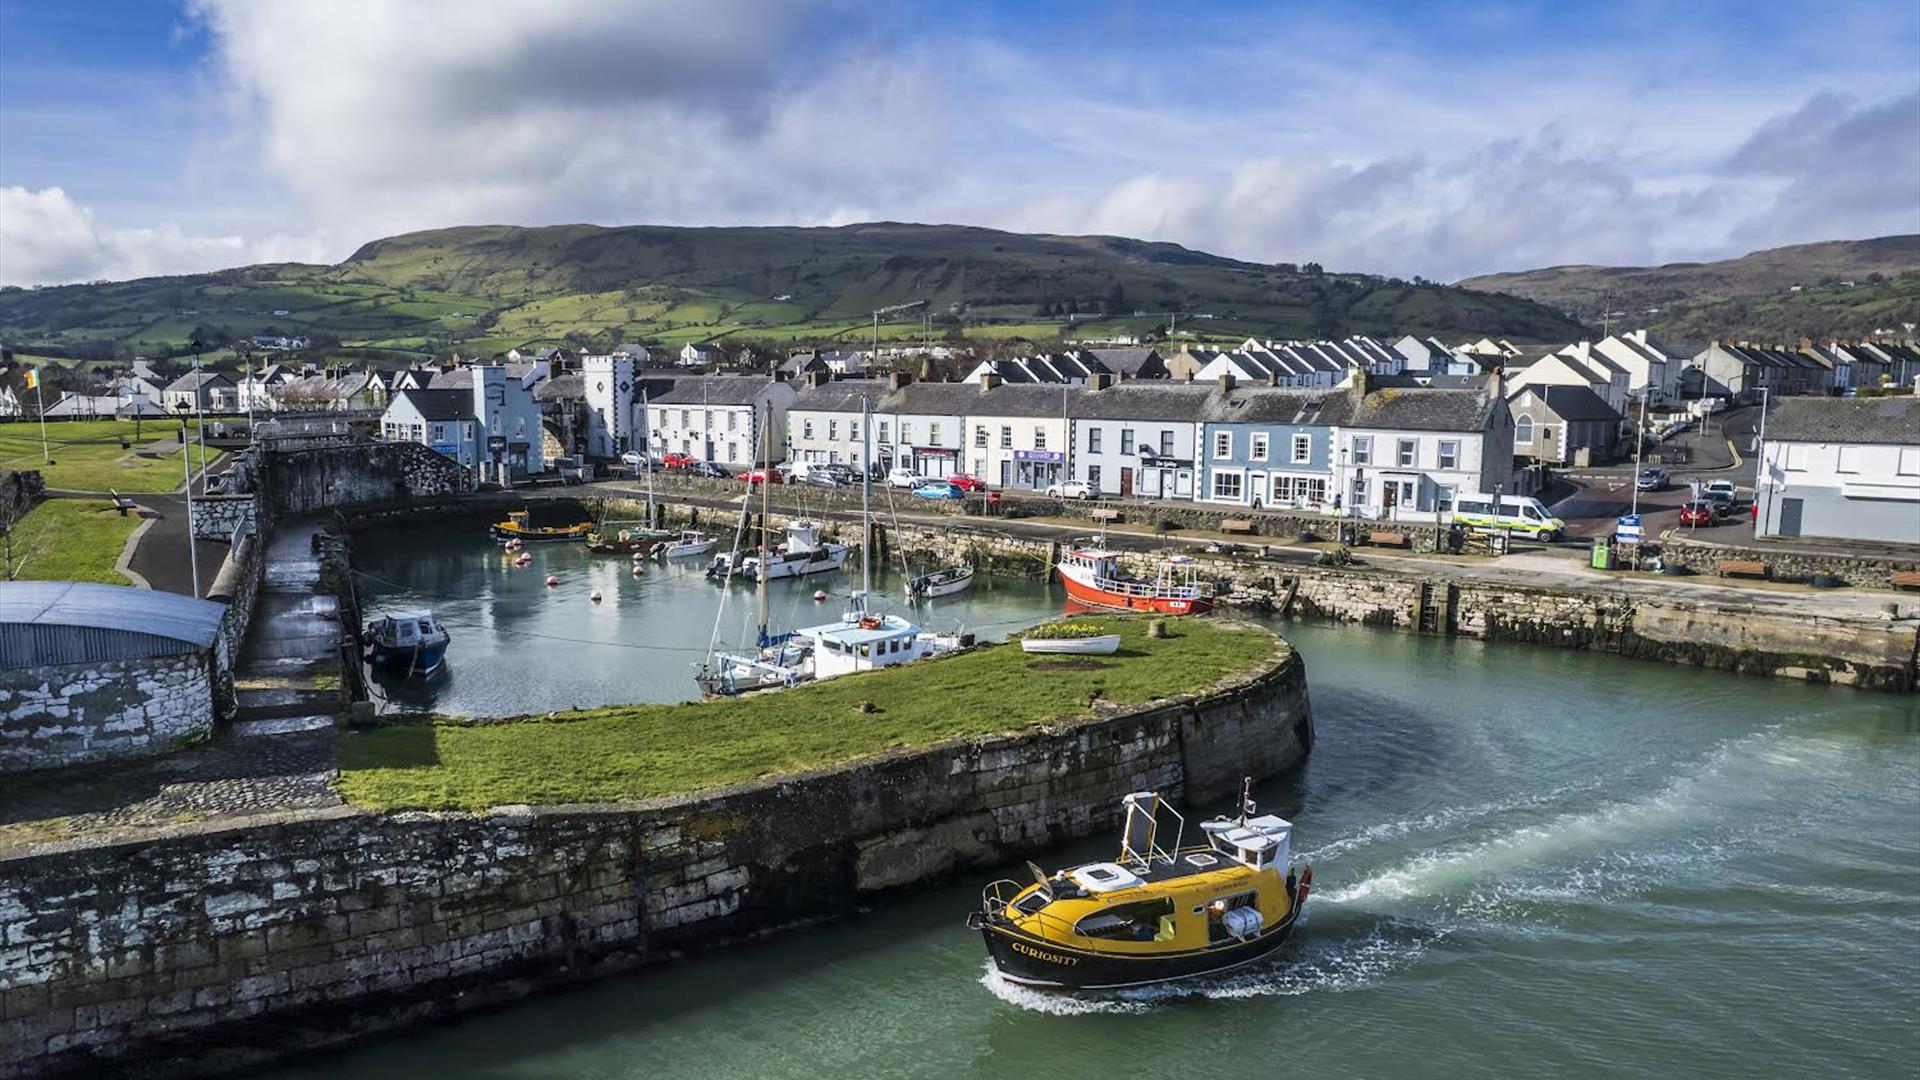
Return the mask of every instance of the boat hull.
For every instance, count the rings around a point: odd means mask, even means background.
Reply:
[[[1061,578],[1069,598],[1087,606],[1113,610],[1174,615],[1196,615],[1211,612],[1213,605],[1212,599],[1202,596],[1189,598],[1158,595],[1129,594],[1109,591],[1079,579],[1071,574],[1063,572]]]
[[[927,575],[910,581],[907,589],[909,597],[916,599],[929,599],[956,594],[968,590],[973,583],[974,574],[969,569],[967,573],[941,581],[930,580],[936,575]]]
[[[1158,984],[1217,973],[1258,961],[1272,954],[1288,939],[1297,918],[1298,908],[1274,927],[1248,940],[1186,952],[1155,955],[1114,954],[1070,947],[1022,932],[991,919],[976,920],[993,963],[1002,977],[1024,985],[1055,990],[1109,990]]]
[[[1119,635],[1103,635],[1095,637],[1075,638],[1021,638],[1022,651],[1029,653],[1039,653],[1085,655],[1108,655],[1117,652],[1121,640]]]
[[[367,648],[367,659],[369,664],[382,670],[422,676],[429,675],[438,670],[443,663],[449,642],[440,642],[415,646],[394,646],[384,645],[376,642]]]
[[[587,540],[586,530],[564,529],[512,529],[494,526],[491,531],[495,538],[500,540],[517,539],[526,543],[545,542],[579,542]]]

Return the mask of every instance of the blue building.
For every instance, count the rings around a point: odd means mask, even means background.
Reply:
[[[419,443],[452,458],[474,471],[479,480],[509,486],[546,470],[539,407],[530,386],[500,365],[473,366],[469,385],[401,390],[393,396],[382,415],[382,434],[386,439]]]
[[[1318,414],[1332,394],[1262,387],[1235,389],[1228,387],[1210,396],[1201,427],[1199,462],[1202,476],[1198,500],[1245,506],[1254,509],[1298,509],[1319,511],[1331,508],[1334,492],[1332,461],[1333,430]]]

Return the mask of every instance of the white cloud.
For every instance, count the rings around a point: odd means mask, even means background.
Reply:
[[[17,186],[0,187],[0,282],[25,285],[56,284],[95,279],[119,279],[210,270],[254,262],[318,260],[327,246],[322,238],[271,236],[249,240],[238,236],[211,237],[190,235],[177,225],[116,229],[99,228],[92,210],[77,203],[59,186],[33,190]]]

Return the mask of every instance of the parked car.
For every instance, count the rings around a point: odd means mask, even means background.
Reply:
[[[928,478],[921,477],[908,467],[895,467],[887,473],[886,482],[887,486],[897,488],[913,488],[928,482]]]
[[[1659,491],[1664,489],[1669,481],[1669,475],[1665,468],[1658,466],[1652,466],[1642,470],[1636,479],[1636,489],[1643,491]]]
[[[779,484],[783,482],[782,478],[777,469],[758,468],[740,474],[739,479],[750,486],[761,483]]]
[[[1710,526],[1716,523],[1720,515],[1720,510],[1711,501],[1703,500],[1691,500],[1682,506],[1679,517],[1679,524],[1683,526]]]
[[[690,454],[674,452],[665,454],[661,460],[662,467],[669,469],[684,469],[693,467],[697,462]]]
[[[646,457],[639,450],[629,450],[620,454],[620,460],[622,464],[635,469],[642,468],[646,463]]]
[[[688,471],[693,475],[721,479],[731,479],[731,473],[723,466],[715,462],[704,461],[693,464]]]
[[[981,478],[968,474],[958,474],[947,477],[947,481],[965,492],[985,491],[988,485]]]
[[[914,496],[927,499],[950,499],[957,500],[963,498],[964,494],[963,490],[953,483],[943,480],[935,480],[923,483],[912,490]]]
[[[1067,499],[1089,499],[1093,497],[1093,492],[1088,482],[1075,480],[1056,483],[1048,486],[1044,491],[1045,496]]]
[[[1717,480],[1707,485],[1703,492],[1703,497],[1727,509],[1739,502],[1738,489],[1734,482],[1726,480]]]
[[[839,488],[847,486],[847,482],[835,473],[817,467],[808,471],[804,477],[802,482],[812,485],[830,488]]]

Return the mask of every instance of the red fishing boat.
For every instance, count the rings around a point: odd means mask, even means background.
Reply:
[[[1211,610],[1214,602],[1199,579],[1197,562],[1188,556],[1176,555],[1163,560],[1154,579],[1136,577],[1119,568],[1117,553],[1102,547],[1097,540],[1074,541],[1063,553],[1057,568],[1070,599],[1082,604],[1109,609],[1177,615],[1203,614]]]

